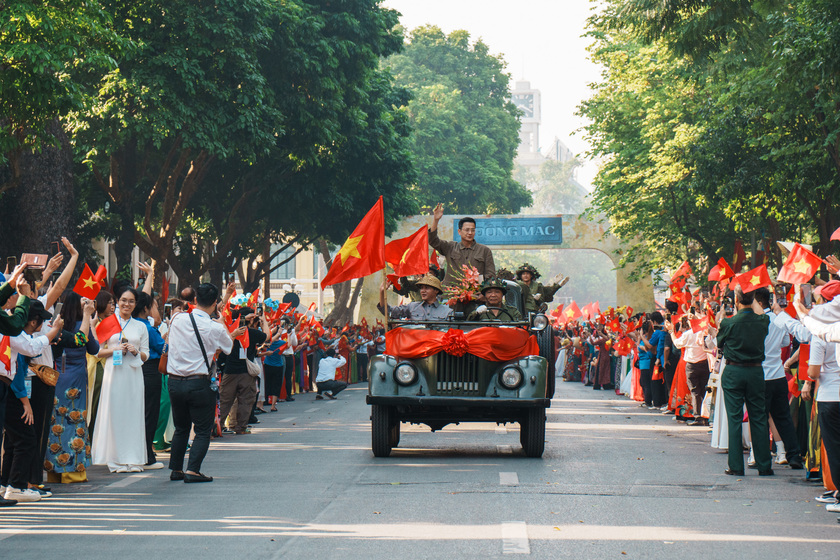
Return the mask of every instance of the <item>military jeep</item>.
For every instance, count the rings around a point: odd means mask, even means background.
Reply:
[[[451,423],[472,422],[520,423],[520,443],[527,457],[540,458],[544,453],[546,412],[555,389],[554,354],[554,333],[543,308],[521,322],[487,322],[465,321],[462,314],[448,321],[389,320],[389,329],[435,330],[447,332],[455,328],[465,333],[483,327],[523,330],[537,338],[538,355],[527,355],[500,361],[481,358],[467,351],[459,356],[442,351],[420,358],[394,355],[390,344],[385,353],[372,358],[369,368],[369,391],[366,402],[372,407],[372,452],[377,457],[386,457],[400,444],[400,423],[425,424],[434,432]],[[522,311],[523,303],[518,283],[507,281],[506,303]],[[527,335],[517,334],[516,339],[528,339]]]

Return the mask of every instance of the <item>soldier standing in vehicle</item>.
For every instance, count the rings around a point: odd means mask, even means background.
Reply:
[[[536,268],[532,265],[526,262],[519,267],[516,272],[517,281],[523,288],[523,306],[526,314],[530,312],[536,312],[537,306],[541,303],[550,303],[553,299],[554,294],[568,282],[569,278],[558,275],[560,280],[545,286],[536,280],[541,276]]]
[[[522,315],[516,308],[504,303],[504,299],[507,289],[504,281],[495,278],[485,282],[481,291],[485,299],[486,306],[481,306],[468,316],[468,321],[509,322],[522,321]]]

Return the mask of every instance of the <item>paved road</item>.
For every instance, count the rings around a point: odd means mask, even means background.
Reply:
[[[593,391],[576,383],[560,384],[549,414],[546,452],[542,460],[522,457],[517,425],[504,429],[488,423],[451,426],[434,435],[425,427],[403,425],[402,445],[389,459],[374,459],[369,449],[369,409],[364,403],[365,388],[358,385],[342,393],[337,401],[316,401],[306,394],[293,403],[283,403],[277,413],[262,415],[251,436],[228,436],[213,443],[204,469],[217,479],[211,484],[186,484],[168,481],[168,470],[116,476],[96,467],[91,473],[92,483],[55,488],[53,497],[35,504],[0,510],[0,557],[5,558],[221,558],[489,558],[518,553],[540,558],[762,558],[840,558],[840,525],[812,499],[821,490],[784,466],[773,478],[758,478],[754,470],[741,480],[724,475],[725,456],[709,448],[707,429],[686,427],[608,392]]]

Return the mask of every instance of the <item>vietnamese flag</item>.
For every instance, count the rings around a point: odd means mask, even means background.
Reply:
[[[88,265],[85,263],[83,271],[73,289],[74,292],[87,299],[95,299],[102,287],[100,282],[93,273]]]
[[[432,249],[430,259],[430,265],[434,265],[439,269],[440,269],[440,265],[437,252],[436,250]]]
[[[767,271],[766,265],[761,265],[745,273],[739,275],[734,278],[734,281],[741,285],[742,289],[746,293],[750,292],[762,287],[771,286],[772,282]]]
[[[710,271],[708,277],[708,281],[721,281],[733,277],[735,274],[724,258],[720,258],[717,265],[714,266]]]
[[[428,244],[428,227],[424,224],[411,236],[394,240],[385,245],[385,262],[390,264],[397,276],[407,276],[421,274],[425,274],[429,271]]]
[[[259,300],[260,290],[258,287],[251,295],[248,299],[247,302],[246,306],[252,308],[257,304],[259,303]]]
[[[122,331],[122,328],[120,324],[116,313],[102,320],[96,328],[97,337],[100,343],[103,344],[107,342],[113,335]]]
[[[707,316],[708,326],[712,328],[717,328],[717,325],[715,317],[711,310],[709,310],[711,309],[707,310]]]
[[[566,323],[573,322],[583,316],[581,311],[576,302],[572,301],[565,309],[563,312],[563,322]]]
[[[612,332],[617,333],[621,332],[621,322],[617,319],[619,318],[613,318],[608,325],[608,327]]]
[[[107,268],[103,265],[99,265],[98,269],[94,275],[94,278],[101,284],[103,288],[107,288]]]
[[[10,336],[3,336],[0,340],[0,361],[5,367],[8,372],[12,373],[11,362]]]
[[[384,235],[384,219],[383,200],[381,195],[377,202],[365,216],[350,235],[334,258],[327,274],[320,284],[322,289],[334,284],[366,276],[380,270],[385,267]]]
[[[675,272],[671,279],[671,284],[677,284],[684,285],[688,277],[692,276],[693,274],[692,270],[688,261],[686,259]]]
[[[694,333],[700,332],[706,329],[710,326],[709,321],[708,315],[700,319],[694,319],[690,321],[691,328]]]
[[[593,317],[597,317],[597,316],[601,315],[601,312],[598,301],[595,301],[595,302],[591,304],[591,308],[590,309]]]
[[[822,261],[818,256],[798,243],[795,243],[787,259],[778,274],[777,281],[793,284],[803,284],[809,282],[819,268]]]
[[[249,336],[249,332],[247,328],[243,334],[235,339],[239,341],[242,348],[248,348],[250,343]],[[238,315],[236,320],[232,323],[228,325],[228,329],[231,333],[236,330],[240,327],[240,321],[242,317],[241,315]]]
[[[743,264],[746,259],[746,254],[744,250],[742,242],[736,239],[734,247],[734,265],[733,270],[740,271]]]

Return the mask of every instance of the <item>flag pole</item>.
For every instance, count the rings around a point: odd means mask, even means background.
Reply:
[[[386,287],[385,292],[385,306],[384,310],[385,316],[385,323],[384,321],[385,329],[385,333],[387,334],[389,327],[389,310],[387,302],[387,264],[382,270],[383,285]]]

